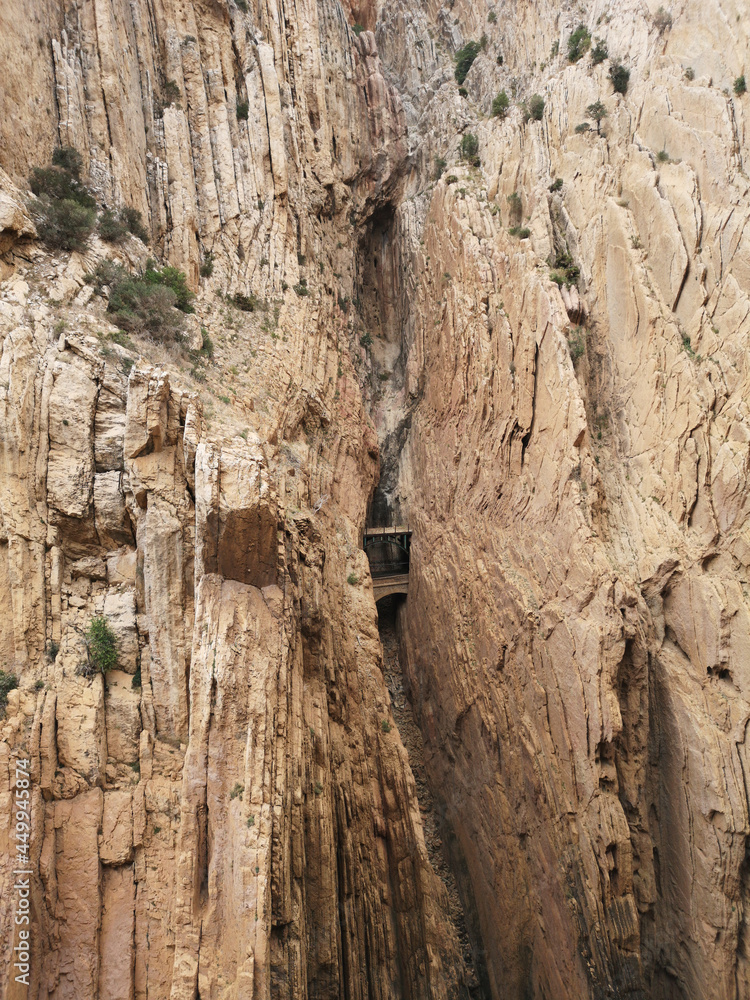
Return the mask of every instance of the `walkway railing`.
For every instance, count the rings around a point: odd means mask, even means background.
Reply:
[[[368,556],[372,578],[409,575],[411,531],[407,524],[392,527],[366,528],[363,537],[363,546]]]

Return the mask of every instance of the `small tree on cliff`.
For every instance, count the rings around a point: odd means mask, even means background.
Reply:
[[[590,105],[586,108],[587,117],[596,123],[597,130],[597,134],[600,135],[600,123],[608,114],[607,109],[601,101],[598,100]]]
[[[496,117],[506,118],[510,103],[506,92],[503,90],[497,94],[492,103],[492,115]]]

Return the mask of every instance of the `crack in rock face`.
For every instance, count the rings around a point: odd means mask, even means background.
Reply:
[[[747,721],[750,716],[749,434],[750,240],[746,69],[750,24],[740,0],[695,0],[650,12],[631,1],[573,15],[563,3],[319,3],[292,9],[245,0],[54,0],[30,10],[6,0],[0,19],[0,776],[8,820],[0,837],[0,951],[11,969],[16,948],[29,949],[28,984],[10,980],[0,997],[36,1000],[551,1000],[750,998]],[[363,541],[366,527],[411,530],[407,593],[379,600]],[[16,884],[18,864],[30,871],[27,897]]]

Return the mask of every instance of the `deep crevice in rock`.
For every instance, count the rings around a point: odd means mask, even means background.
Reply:
[[[391,700],[391,707],[401,740],[407,752],[417,791],[427,851],[431,866],[440,879],[447,893],[448,909],[447,917],[457,937],[464,965],[459,975],[462,996],[476,1000],[488,1000],[491,994],[483,956],[483,947],[471,895],[470,879],[448,820],[446,807],[434,793],[428,782],[424,758],[424,742],[411,705],[408,682],[402,670],[399,646],[399,609],[404,599],[396,595],[380,599],[377,606],[379,630],[383,652],[384,676]]]

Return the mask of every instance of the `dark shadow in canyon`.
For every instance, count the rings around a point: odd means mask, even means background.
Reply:
[[[380,599],[377,604],[379,630],[383,651],[384,677],[390,696],[393,715],[403,744],[407,751],[416,786],[428,856],[431,866],[446,888],[449,906],[447,914],[458,939],[465,966],[463,995],[476,1000],[489,1000],[491,995],[477,916],[468,871],[459,846],[448,821],[446,805],[428,784],[423,738],[411,705],[408,681],[402,670],[399,639],[401,616],[399,612],[405,600],[402,596],[394,595]]]

